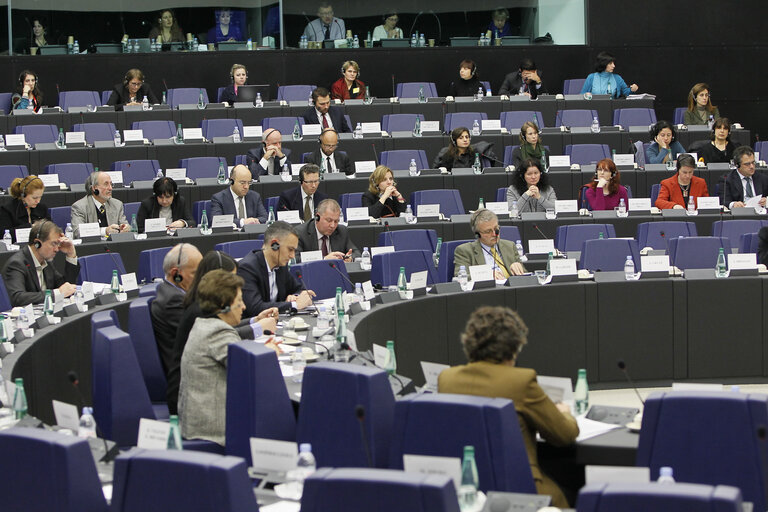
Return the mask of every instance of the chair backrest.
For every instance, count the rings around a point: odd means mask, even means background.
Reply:
[[[385,231],[378,234],[377,246],[394,246],[396,251],[407,250],[425,250],[433,252],[436,250],[437,238],[437,234],[435,230],[429,229],[406,229],[408,230]]]
[[[580,490],[578,498],[578,512],[617,512],[635,510],[652,510],[656,512],[675,512],[683,510],[690,512],[740,512],[743,506],[741,492],[736,487],[679,483],[668,485],[651,482],[649,483],[599,483],[587,485]]]
[[[754,233],[759,231],[762,227],[766,225],[765,221],[754,219],[739,219],[737,220],[726,220],[716,221],[712,223],[712,236],[728,238],[731,247],[739,247],[740,239],[741,235],[747,233]]]
[[[606,144],[579,144],[569,145],[571,144],[565,146],[565,154],[571,156],[571,163],[580,165],[591,164],[595,164],[599,161],[605,158],[610,158],[611,154],[609,146]]]
[[[722,248],[727,256],[731,251],[731,246],[728,238],[717,237],[698,236],[694,237],[676,238],[670,239],[668,252],[670,256],[670,263],[683,270],[687,269],[706,268],[715,268],[720,248]]]
[[[582,246],[580,258],[580,268],[590,270],[591,272],[600,271],[623,271],[627,256],[631,256],[633,260],[636,270],[640,271],[640,256],[637,241],[633,239],[615,238],[609,238],[600,240],[585,240]]]
[[[518,134],[523,124],[529,121],[534,122],[541,129],[545,127],[542,111],[522,110],[520,111],[509,111],[501,112],[500,117],[501,126],[507,129],[512,136]],[[536,116],[534,121],[534,115]]]
[[[111,90],[106,90],[101,92],[101,104],[106,106],[111,96],[113,91]]]
[[[236,155],[234,160],[233,165],[247,165],[247,159],[248,159],[247,155]]]
[[[423,88],[423,93],[426,98],[434,97],[438,96],[434,82],[406,82],[396,84],[396,96],[400,98],[418,98],[419,94],[419,90]]]
[[[126,160],[113,162],[112,166],[112,170],[118,171],[122,171],[124,182],[129,183],[135,181],[150,180],[154,180],[160,167],[158,160]]]
[[[579,78],[577,79],[568,79],[564,80],[563,89],[563,95],[574,94],[580,94],[582,88],[586,80],[585,78]]]
[[[387,375],[383,370],[372,367],[329,362],[321,362],[307,366],[304,374],[302,388],[302,404],[299,410],[297,429],[297,441],[301,443],[310,442],[319,467],[368,467],[364,441],[367,437],[373,467],[383,468],[388,467],[390,440],[395,400]],[[364,406],[366,437],[361,436],[360,423],[355,413],[358,406]]]
[[[414,159],[419,170],[426,169],[430,167],[425,151],[413,149],[411,150],[394,150],[382,151],[380,154],[380,163],[394,170],[405,170],[409,169],[411,159]]]
[[[761,160],[765,160],[768,156],[768,141],[757,141],[754,145],[754,151],[760,153]]]
[[[627,128],[631,126],[649,126],[656,123],[657,121],[655,110],[651,108],[624,108],[614,110],[613,115],[613,124]]]
[[[575,109],[566,109],[564,110],[558,110],[556,116],[556,126],[581,127],[586,127],[591,126],[592,122],[595,117],[599,118],[597,110]]]
[[[84,281],[88,281],[100,283],[110,283],[113,270],[117,270],[119,275],[125,274],[126,272],[122,259],[119,253],[110,252],[105,253],[81,256],[78,259],[81,269],[78,277],[78,285]]]
[[[135,449],[118,457],[115,462],[111,512],[148,512],[166,510],[184,510],[188,512],[201,512],[215,510],[222,512],[257,512],[258,508],[245,462],[242,458],[190,451],[168,450],[170,451]]]
[[[669,241],[674,238],[682,237],[697,236],[697,232],[695,223],[682,221],[663,221],[659,222],[646,222],[638,225],[636,236],[639,248],[650,247],[656,250],[668,250],[669,246]]]
[[[5,115],[9,114],[11,109],[12,103],[12,97],[13,93],[0,93],[0,109]]]
[[[460,457],[466,444],[474,446],[479,479],[479,489],[485,492],[492,490],[511,492],[536,492],[517,415],[512,401],[504,398],[491,398],[476,396],[440,393],[436,394],[408,395],[396,403],[392,435],[390,468],[403,469],[403,454],[409,454],[450,457]]]
[[[507,193],[508,187],[499,187],[497,189],[495,201],[498,202],[507,201],[506,195]]]
[[[654,206],[660,192],[660,187],[662,186],[658,183],[651,185],[650,193],[651,205]]]
[[[397,131],[413,131],[417,119],[424,121],[424,114],[384,114],[381,119],[381,124],[382,130],[389,132],[389,133]]]
[[[0,274],[0,311],[9,311],[12,307],[9,295],[3,279]]]
[[[654,393],[646,399],[637,453],[637,465],[650,467],[652,480],[657,478],[660,466],[672,466],[677,481],[715,485],[731,485],[740,489],[745,501],[753,502],[755,510],[766,510],[766,484],[768,452],[768,441],[757,432],[768,423],[768,395],[722,392],[667,391]]]
[[[466,214],[459,190],[453,189],[433,189],[431,190],[422,190],[413,192],[411,196],[411,201],[415,216],[416,215],[420,204],[440,204],[440,212],[446,217],[459,214]]]
[[[441,247],[441,253],[437,268],[438,278],[439,282],[448,282],[452,281],[454,273],[455,261],[454,257],[455,249],[460,245],[474,241],[467,239],[469,240],[445,241]]]
[[[522,239],[518,226],[500,226],[500,237],[505,240],[515,242]]]
[[[207,105],[209,102],[207,90],[203,88],[176,88],[168,90],[167,101],[171,108],[176,108],[180,105],[185,104],[198,104],[200,94],[202,91],[204,103]]]
[[[302,512],[326,512],[331,502],[334,512],[355,512],[360,510],[363,502],[367,512],[387,512],[393,510],[401,512],[459,512],[459,507],[455,487],[451,479],[441,475],[425,475],[385,469],[353,468],[343,468],[339,469],[323,468],[314,473],[305,481],[302,499]]]
[[[244,458],[249,466],[253,466],[250,447],[250,438],[254,437],[285,441],[296,441],[296,420],[291,401],[285,386],[275,351],[270,348],[248,341],[229,344],[227,364],[226,429],[226,454]]]
[[[28,171],[26,165],[0,165],[0,187],[7,190],[12,182],[14,178],[23,178],[28,175]]]
[[[100,94],[96,91],[62,91],[59,95],[58,105],[66,112],[69,108],[76,107],[84,107],[88,106],[95,107],[100,105]]]
[[[137,276],[138,283],[150,283],[156,278],[163,278],[164,274],[162,266],[165,255],[171,250],[171,246],[144,250],[139,253],[139,258]]]
[[[141,205],[141,202],[127,202],[123,204],[124,209],[124,213],[130,224],[134,215],[138,216],[138,211]]]
[[[166,395],[167,381],[161,363],[153,328],[150,307],[154,296],[140,297],[132,301],[129,307],[129,333],[137,358],[144,382],[152,402],[166,402]]]
[[[270,208],[271,207],[274,212],[277,212],[277,206],[279,202],[280,197],[278,196],[270,196],[272,197],[267,197],[265,201],[264,200],[265,206],[268,212]]]
[[[281,117],[270,117],[262,119],[262,129],[265,130],[272,128],[277,129],[283,136],[290,136],[293,132],[297,121],[300,127],[304,125],[304,119],[300,117],[288,116],[283,116]]]
[[[317,88],[315,85],[287,85],[283,86],[279,86],[277,93],[277,100],[294,101],[307,101],[311,95],[312,91]]]
[[[212,178],[217,176],[218,172],[219,164],[223,163],[225,167],[225,173],[227,168],[227,162],[226,157],[192,157],[179,160],[179,168],[185,168],[187,177],[194,180],[201,178]]]
[[[349,281],[349,277],[345,265],[337,260],[320,260],[309,262],[301,263],[291,266],[290,272],[304,282],[307,288],[312,290],[317,294],[316,299],[322,299],[335,297],[337,287],[341,287],[345,291],[350,292],[355,291]]]
[[[208,140],[213,140],[214,137],[228,137],[232,135],[236,127],[239,132],[242,141],[243,133],[243,124],[241,119],[205,119],[201,121],[201,126],[204,138]]]
[[[47,165],[44,170],[45,174],[58,174],[60,183],[73,184],[80,184],[85,182],[87,178],[94,170],[93,163],[78,162],[76,163],[60,163]]]
[[[218,87],[217,90],[217,102],[222,102],[222,95],[226,87]]]
[[[757,253],[759,245],[759,237],[758,233],[745,233],[740,236],[739,245],[739,253],[743,254],[746,253]]]
[[[396,284],[399,276],[399,269],[403,266],[405,269],[406,278],[410,281],[410,276],[414,272],[428,271],[428,285],[437,282],[437,276],[433,260],[433,254],[431,251],[417,250],[409,250],[378,254],[372,257],[372,262],[371,279],[373,283],[380,283],[384,286],[388,286]]]
[[[151,120],[149,121],[136,121],[132,123],[132,130],[141,129],[144,137],[145,138],[151,141],[158,139],[169,139],[175,137],[176,131],[176,127],[173,121],[169,120]]]
[[[674,109],[673,119],[675,120],[673,121],[675,125],[682,124],[684,123],[684,118],[685,112],[687,109],[687,107],[677,107],[677,108]]]
[[[73,125],[73,131],[80,131],[85,132],[86,141],[90,144],[92,144],[97,141],[113,141],[116,128],[115,123],[83,123]]]
[[[349,208],[362,207],[362,197],[363,193],[357,192],[351,193],[344,193],[339,196],[339,200],[340,206],[346,217],[346,209]]]
[[[207,211],[207,215],[210,223],[212,219],[211,214],[211,200],[195,201],[193,207],[193,214],[195,217],[197,225],[200,225],[203,210]]]
[[[245,240],[239,240],[228,242],[222,242],[214,246],[214,249],[225,253],[236,259],[242,258],[253,251],[261,250],[263,243],[263,239],[247,239]]]
[[[139,291],[139,297],[156,297],[158,287],[160,283],[155,282],[147,284],[140,286]]]
[[[613,238],[616,236],[613,224],[574,224],[572,225],[559,226],[556,232],[555,241],[555,245],[557,249],[564,252],[571,251],[580,251],[585,240],[598,239],[601,232],[604,238]]]
[[[449,113],[445,115],[444,128],[445,133],[449,134],[454,129],[460,127],[465,127],[471,131],[473,126],[474,121],[477,121],[480,126],[482,126],[482,120],[488,119],[487,113],[483,112],[458,112],[456,113]]]
[[[96,332],[99,328],[111,326],[117,327],[119,328],[120,326],[116,312],[113,308],[108,310],[99,311],[91,315],[91,341],[95,340]]]
[[[635,160],[638,166],[645,166],[646,162],[645,152],[646,146],[642,141],[634,141],[635,151]]]
[[[20,125],[15,127],[14,132],[16,134],[24,134],[26,143],[34,146],[41,143],[55,143],[58,137],[58,126],[51,124],[31,124],[29,125]]]
[[[4,477],[0,480],[0,493],[3,497],[3,509],[10,510],[41,512],[45,511],[58,512],[106,512],[108,507],[104,497],[92,454],[86,440],[43,429],[14,427],[0,432],[0,469]]]
[[[71,222],[71,206],[63,206],[61,207],[53,207],[48,209],[52,221],[63,230],[65,230],[67,224]]]

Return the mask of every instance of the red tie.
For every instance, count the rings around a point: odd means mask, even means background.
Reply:
[[[327,114],[323,114],[322,119],[322,123],[323,129],[325,129],[329,128],[329,125],[327,119]]]
[[[321,240],[321,249],[323,258],[325,258],[328,254],[328,246],[327,248],[328,237],[324,235]]]

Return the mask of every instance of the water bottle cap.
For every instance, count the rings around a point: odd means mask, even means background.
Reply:
[[[301,443],[299,449],[300,453],[311,453],[311,443]]]
[[[666,467],[666,466],[660,468],[660,476],[665,477],[672,477],[673,475],[673,471],[672,467]]]
[[[364,247],[363,252],[365,252],[369,251],[369,248],[368,247]]]
[[[83,407],[82,412],[83,415],[92,415],[93,413],[93,408],[91,407]]]
[[[466,267],[463,265],[461,265],[460,268],[460,270],[466,270]]]

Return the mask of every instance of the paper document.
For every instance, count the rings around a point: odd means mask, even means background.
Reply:
[[[621,425],[617,425],[605,423],[588,419],[584,416],[580,416],[576,418],[580,431],[579,435],[577,438],[576,442],[580,442],[605,433],[621,427]]]
[[[751,198],[748,198],[745,203],[745,206],[755,208],[753,207],[759,206],[760,201],[761,201],[763,196],[762,195],[758,195]]]

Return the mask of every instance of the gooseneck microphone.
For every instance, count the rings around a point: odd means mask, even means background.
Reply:
[[[618,368],[622,371],[624,375],[628,382],[635,392],[638,398],[644,407],[645,402],[641,396],[637,387],[631,378],[626,367],[624,360],[618,360],[617,363]]]
[[[75,371],[71,370],[67,373],[67,377],[77,394],[80,404],[80,413],[85,406],[85,399],[79,387],[79,379],[78,375]],[[97,434],[104,444],[105,456],[99,461],[106,463],[111,462],[112,458],[107,441],[97,422],[94,419],[95,429]]]
[[[335,270],[342,278],[346,283],[350,284],[353,290],[355,289],[355,285],[349,278],[349,277],[342,272],[340,270],[337,266],[337,264],[333,262],[329,262],[329,266]]]
[[[377,166],[379,165],[379,159],[378,154],[376,150],[375,143],[373,143],[371,144],[374,157],[374,161]]]
[[[355,406],[355,414],[358,420],[361,435],[361,439],[366,457],[368,465],[368,467],[373,468],[373,464],[368,437],[365,427],[365,409],[363,405],[359,404]]]

